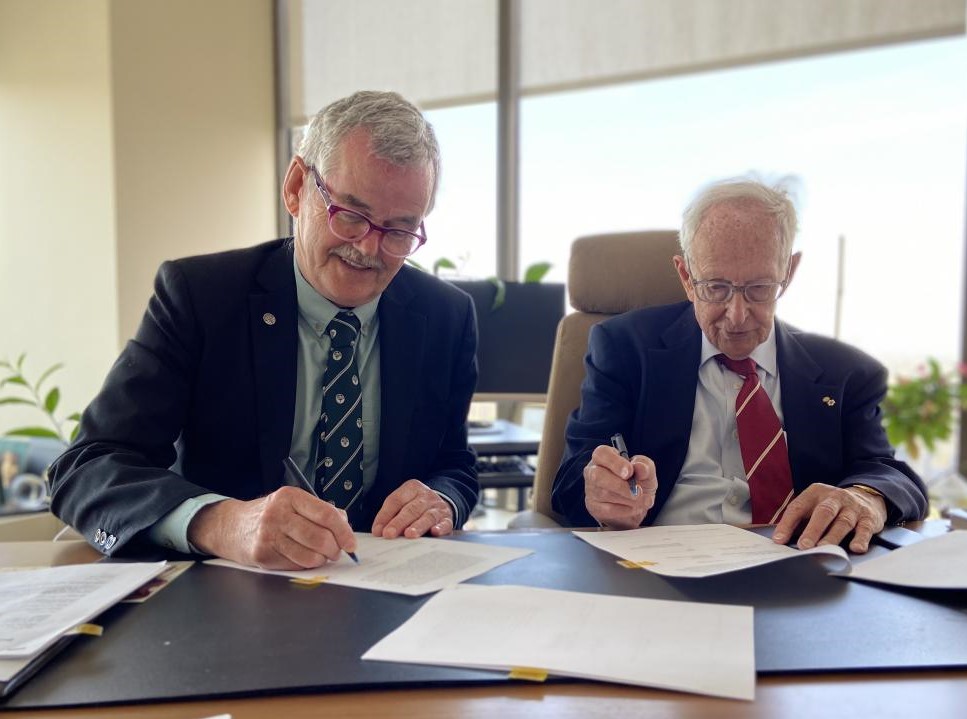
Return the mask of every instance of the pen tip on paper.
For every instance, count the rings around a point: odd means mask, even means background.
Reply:
[[[358,564],[359,560],[357,556],[354,552],[346,552],[348,556],[352,559],[352,561]]]

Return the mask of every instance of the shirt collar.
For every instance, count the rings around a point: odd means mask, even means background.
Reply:
[[[764,370],[773,377],[778,377],[777,362],[775,322],[766,340],[755,348],[749,356]],[[700,367],[717,355],[722,353],[708,339],[702,331],[702,349]]]
[[[335,316],[340,312],[349,309],[359,318],[361,326],[361,334],[366,336],[372,329],[381,294],[368,303],[352,308],[341,308],[317,292],[303,276],[294,255],[293,259],[298,309],[301,316],[317,334],[321,336]]]

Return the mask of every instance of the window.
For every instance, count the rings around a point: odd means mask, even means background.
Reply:
[[[531,98],[522,103],[521,235],[522,267],[541,259],[554,262],[553,279],[565,280],[569,242],[581,234],[640,229],[678,228],[683,207],[703,183],[756,170],[768,179],[790,174],[798,177],[800,224],[798,247],[805,254],[795,281],[780,302],[780,316],[804,329],[832,335],[835,329],[838,237],[846,237],[840,337],[872,354],[893,369],[909,369],[933,355],[949,366],[959,357],[964,255],[965,159],[967,155],[967,90],[961,69],[967,64],[967,40],[960,37]]]

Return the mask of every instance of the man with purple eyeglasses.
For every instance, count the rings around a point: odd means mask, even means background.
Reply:
[[[353,529],[388,538],[446,535],[466,522],[479,494],[472,450],[468,447],[466,415],[477,377],[475,316],[470,299],[459,290],[403,263],[427,240],[423,220],[432,208],[439,177],[439,148],[432,128],[415,106],[393,92],[360,92],[325,107],[312,121],[281,185],[284,205],[294,220],[294,237],[238,250],[163,263],[142,324],[111,370],[102,389],[84,413],[76,442],[51,466],[52,510],[106,555],[154,547],[219,556],[250,565],[286,569],[317,567],[357,548]]]

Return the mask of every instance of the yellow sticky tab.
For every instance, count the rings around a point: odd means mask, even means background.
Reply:
[[[102,626],[90,623],[85,623],[77,626],[74,631],[79,634],[91,636],[102,636],[103,632],[103,628]]]
[[[630,560],[618,560],[617,563],[621,566],[625,568],[632,569],[643,569],[647,567],[657,564],[654,562],[642,561],[638,562]]]
[[[305,578],[293,578],[289,581],[297,586],[308,588],[316,587],[327,581],[328,577],[320,575],[320,576]]]
[[[529,667],[512,667],[509,672],[508,678],[536,682],[544,682],[548,676],[547,670]]]

